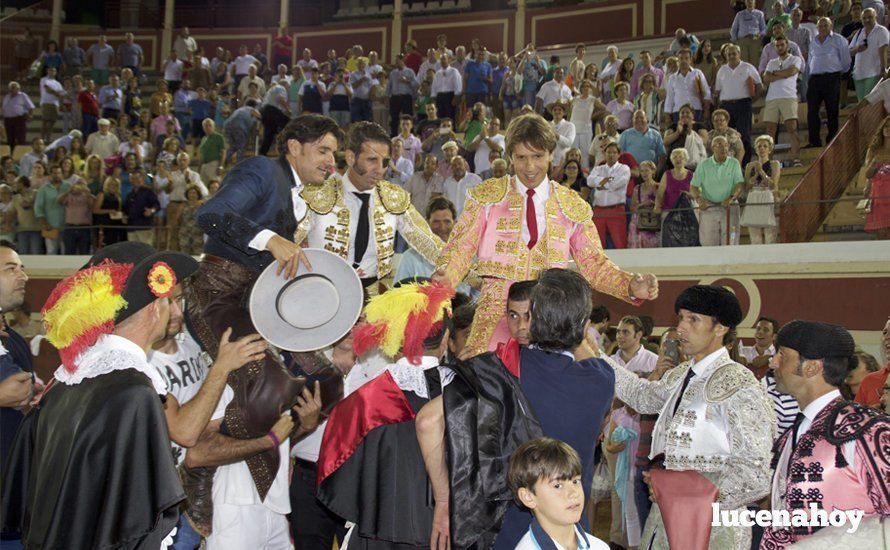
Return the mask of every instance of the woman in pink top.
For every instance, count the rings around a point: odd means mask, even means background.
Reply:
[[[606,106],[606,110],[617,117],[619,124],[618,129],[622,131],[632,126],[632,117],[635,108],[633,102],[628,100],[629,84],[625,82],[620,82],[615,85],[615,99],[611,100]]]
[[[84,180],[79,180],[69,190],[58,197],[57,201],[65,207],[65,227],[63,233],[64,250],[66,255],[89,255],[91,245],[91,234],[90,227],[92,223],[93,198]]]

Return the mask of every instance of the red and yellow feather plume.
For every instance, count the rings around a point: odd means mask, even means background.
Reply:
[[[42,312],[48,340],[59,350],[63,365],[70,372],[77,370],[74,361],[85,349],[94,344],[101,335],[111,333],[114,329],[114,321],[117,313],[127,305],[122,293],[128,276],[133,268],[133,264],[123,264],[107,261],[96,266],[81,270],[61,281],[52,292],[44,305]]]
[[[373,349],[380,349],[382,353],[389,357],[393,357],[400,352],[413,364],[419,364],[423,351],[423,343],[436,327],[441,325],[445,312],[451,313],[451,299],[454,295],[454,289],[439,283],[413,283],[394,288],[370,300],[365,309],[365,322],[358,326],[354,333],[353,349],[358,357]]]

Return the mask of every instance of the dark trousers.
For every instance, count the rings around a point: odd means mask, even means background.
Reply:
[[[4,124],[11,155],[17,145],[27,144],[26,134],[27,128],[27,117],[24,115],[15,117],[4,118]]]
[[[293,473],[290,487],[291,517],[291,529],[296,548],[300,550],[331,550],[335,536],[341,546],[346,531],[345,521],[331,512],[320,503],[316,497],[316,483],[317,469],[314,463],[297,459]]]
[[[265,105],[261,111],[261,119],[263,126],[263,137],[259,152],[260,155],[266,155],[273,143],[275,138],[290,120],[286,113],[271,105]]]
[[[352,122],[363,121],[372,121],[372,108],[371,101],[368,99],[357,98],[353,96],[350,101],[351,120]]]
[[[643,480],[643,471],[649,471],[637,467],[634,477],[634,486],[633,488],[634,500],[637,510],[639,521],[641,526],[645,525],[648,516],[651,508],[651,502],[649,499],[649,488]]]
[[[726,101],[722,101],[720,107],[726,110],[730,115],[730,120],[729,125],[740,133],[745,150],[744,166],[751,155],[752,106],[752,100],[749,98],[740,100]]]
[[[103,118],[109,119],[113,123],[116,127],[118,119],[120,115],[120,110],[116,109],[108,108],[103,108],[101,112]]]
[[[90,253],[91,239],[91,233],[90,228],[67,225],[63,231],[63,240],[65,253],[68,255],[87,255]]]
[[[391,135],[394,136],[398,134],[399,130],[400,115],[405,114],[413,117],[413,99],[411,95],[404,94],[402,95],[393,95],[390,100],[391,130]]]
[[[84,143],[89,135],[97,131],[98,131],[98,117],[92,114],[82,113],[82,129]]]
[[[806,96],[807,102],[807,114],[809,145],[821,146],[820,132],[821,128],[820,107],[824,101],[827,113],[828,133],[826,139],[827,145],[838,131],[839,121],[839,98],[841,77],[840,73],[812,74],[808,81],[808,87]]]
[[[450,118],[456,126],[457,122],[454,118],[455,116],[455,109],[453,104],[454,96],[454,92],[449,92],[445,93],[438,93],[435,98],[438,116],[440,119],[445,118]]]

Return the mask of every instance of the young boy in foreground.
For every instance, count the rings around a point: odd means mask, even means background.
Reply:
[[[585,532],[579,524],[583,511],[584,496],[581,479],[581,462],[578,454],[567,443],[551,438],[543,437],[529,441],[516,450],[510,459],[508,481],[516,500],[531,511],[534,517],[528,531],[516,546],[516,550],[608,550],[609,545]]]

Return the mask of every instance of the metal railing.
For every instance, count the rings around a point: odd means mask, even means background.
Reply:
[[[883,105],[878,103],[868,105],[852,113],[841,129],[781,204],[780,215],[782,221],[780,231],[780,242],[809,242],[817,232],[833,206],[861,169],[869,142],[884,117]]]

